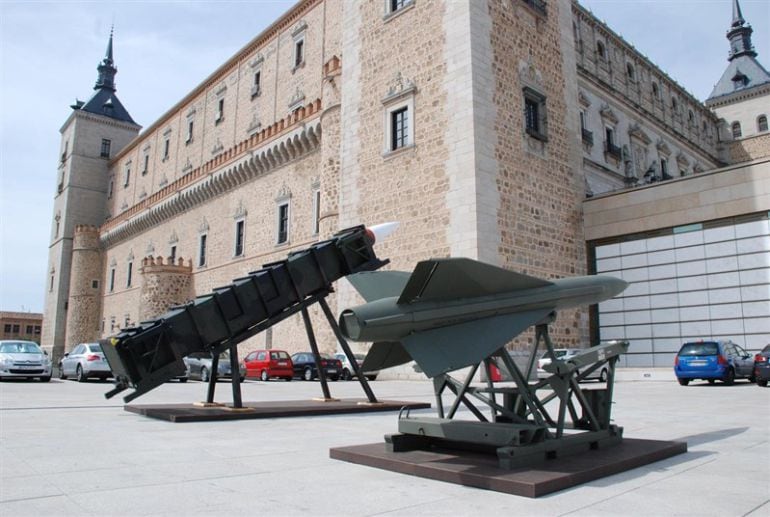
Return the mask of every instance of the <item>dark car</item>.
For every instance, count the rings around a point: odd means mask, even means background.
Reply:
[[[295,353],[291,358],[293,365],[294,377],[298,377],[308,381],[310,381],[318,377],[318,371],[315,364],[313,353],[307,352],[305,353]],[[321,354],[321,366],[324,370],[326,378],[336,382],[339,379],[342,371],[342,365],[339,360],[327,354]]]
[[[713,384],[717,379],[730,386],[736,378],[747,378],[752,379],[754,362],[752,358],[743,348],[729,340],[714,340],[684,343],[675,359],[675,373],[680,385],[687,386],[691,380],[702,379]]]
[[[187,377],[193,379],[198,379],[205,382],[211,378],[213,358],[209,352],[196,352],[183,358],[183,360],[187,368]],[[230,362],[229,352],[225,351],[219,357],[216,379],[233,377]],[[238,373],[241,383],[245,378],[245,368],[241,364]]]
[[[767,344],[762,350],[754,356],[753,374],[756,382],[759,386],[764,387],[768,386],[768,380],[770,380],[770,344]]]

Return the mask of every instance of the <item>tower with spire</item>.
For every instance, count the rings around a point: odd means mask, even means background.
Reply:
[[[754,29],[744,19],[739,0],[732,0],[732,21],[726,36],[730,44],[727,67],[705,103],[709,107],[726,122],[726,138],[738,139],[750,137],[767,130],[767,119],[770,115],[770,74],[757,59],[758,54],[753,46],[751,37]]]
[[[93,273],[97,268],[92,264],[85,268],[78,267],[73,271],[73,238],[76,227],[99,227],[107,216],[107,201],[109,194],[111,158],[137,136],[141,128],[131,117],[116,95],[115,77],[117,72],[113,56],[113,33],[111,29],[105,55],[97,67],[98,74],[93,94],[87,102],[77,101],[71,106],[72,111],[60,130],[61,136],[61,151],[56,174],[52,227],[50,237],[43,333],[40,343],[50,350],[55,361],[66,351],[79,343],[68,343],[65,336],[78,334],[67,331],[67,326],[76,323],[72,321],[77,311],[69,310],[71,291],[77,291],[80,295],[91,290],[101,298],[102,279]],[[83,277],[82,270],[87,269],[89,278]],[[94,338],[100,329],[92,328]]]

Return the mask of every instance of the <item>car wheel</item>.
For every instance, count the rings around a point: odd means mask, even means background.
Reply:
[[[683,386],[687,386],[689,384],[690,380],[691,379],[685,379],[679,378],[681,379],[678,379],[679,384]]]
[[[733,385],[734,383],[735,377],[735,373],[733,369],[729,368],[725,375],[726,376],[722,379],[725,385]]]
[[[209,380],[209,373],[207,368],[206,367],[202,367],[200,374],[200,378],[202,382],[208,382]]]
[[[608,372],[606,368],[603,368],[600,373],[599,379],[600,380],[598,381],[603,383],[607,381],[608,376]]]
[[[344,368],[342,374],[342,378],[344,381],[348,381],[351,380],[351,376],[350,371],[346,368]]]
[[[335,382],[339,380],[339,376],[332,376],[331,379],[334,383]]]
[[[43,382],[49,382],[51,380],[51,376],[43,376],[45,377],[40,377],[40,381]]]
[[[87,377],[84,373],[81,366],[79,364],[76,369],[76,378],[78,382],[85,382],[87,381]]]
[[[287,377],[284,379],[288,382],[291,382],[293,379],[293,377]]]
[[[708,383],[712,385],[715,384],[715,379],[708,379]]]
[[[768,384],[768,380],[766,379],[759,379],[756,381],[758,386],[762,387],[766,387]]]
[[[303,375],[303,379],[306,381],[312,381],[313,379],[312,369],[308,367],[304,370]]]
[[[188,379],[186,378],[180,378],[179,381],[181,383],[186,383]]]
[[[269,376],[267,371],[266,370],[262,370],[260,376],[260,380],[264,382],[265,382],[269,380]]]
[[[68,379],[67,378],[63,371],[63,367],[60,363],[59,365],[59,379],[64,380]]]
[[[239,379],[239,383],[243,383],[244,382],[246,378],[245,375],[244,376],[240,376]]]
[[[367,375],[365,376],[368,381],[375,381],[377,377],[377,375]]]

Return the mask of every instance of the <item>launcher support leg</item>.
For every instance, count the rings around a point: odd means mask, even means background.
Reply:
[[[344,338],[326,302],[325,298],[320,298],[318,301],[331,328],[350,364],[370,403],[376,403],[378,402],[355,358],[347,342]]]
[[[206,402],[210,404],[214,402],[215,389],[217,380],[219,358],[219,354],[215,352],[212,356],[212,362],[211,366],[212,370],[210,374],[208,385]]]
[[[494,391],[494,384],[491,378],[491,359],[488,357],[483,360],[487,380],[486,384],[489,391],[489,396],[492,404],[496,404],[496,396]],[[490,405],[491,417],[491,422],[497,422],[497,412],[493,405]]]
[[[302,306],[301,312],[308,337],[310,346],[313,354],[321,385],[323,394],[325,399],[329,400],[331,397],[328,386],[325,372],[321,364],[321,359],[312,327],[312,324],[306,307]]]
[[[242,408],[242,401],[240,381],[240,373],[237,350],[237,346],[233,345],[230,349],[230,354],[231,378],[233,398],[233,408]]]

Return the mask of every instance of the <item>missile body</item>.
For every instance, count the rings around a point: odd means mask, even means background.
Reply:
[[[419,263],[413,273],[391,272],[362,273],[348,278],[368,303],[342,311],[340,318],[340,327],[344,335],[354,341],[370,341],[374,344],[364,363],[364,372],[397,365],[414,358],[429,377],[479,362],[529,327],[542,321],[555,311],[576,306],[594,304],[613,297],[623,291],[628,284],[623,280],[606,276],[585,276],[548,281],[520,274],[468,259],[439,259]]]

